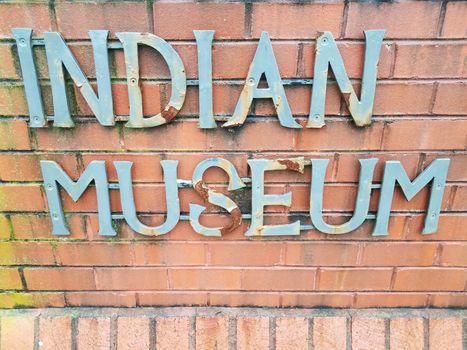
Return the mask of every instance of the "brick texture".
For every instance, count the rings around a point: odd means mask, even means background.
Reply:
[[[466,134],[467,128],[466,1],[100,1],[37,1],[1,1],[0,6],[0,308],[95,307],[164,307],[183,306],[299,308],[466,308],[467,170]],[[109,182],[118,182],[114,161],[131,161],[136,210],[146,225],[158,225],[164,221],[167,206],[161,160],[179,160],[177,178],[189,181],[198,163],[209,158],[225,158],[233,163],[242,179],[251,177],[248,159],[293,157],[329,159],[323,201],[325,222],[338,225],[352,218],[358,189],[359,159],[379,158],[372,182],[381,184],[385,161],[401,161],[411,181],[436,158],[451,158],[437,234],[421,234],[431,186],[427,186],[409,202],[396,187],[387,236],[371,236],[381,190],[373,188],[370,203],[370,218],[352,233],[329,235],[310,228],[293,237],[244,237],[251,220],[245,219],[239,228],[219,238],[197,235],[187,220],[190,203],[206,204],[193,188],[179,188],[182,219],[171,232],[156,237],[137,234],[122,219],[113,219],[117,237],[99,236],[96,193],[93,184],[76,203],[62,191],[64,213],[71,234],[65,237],[51,236],[52,225],[39,161],[55,160],[75,182],[92,160],[105,160]],[[348,348],[385,348],[387,344],[400,348],[448,348],[447,343],[458,343],[460,322],[439,318],[426,322],[400,315],[390,322],[387,316],[322,315],[318,317],[277,315],[271,318],[250,314],[232,318],[210,314],[181,317],[93,314],[77,320],[52,316],[32,325],[29,318],[21,328],[36,328],[35,339],[40,339],[45,347],[60,348],[51,332],[77,349],[98,348],[205,348]],[[262,32],[268,31],[292,115],[303,127],[307,124],[313,87],[307,79],[313,79],[317,36],[325,30],[332,33],[357,96],[360,91],[365,51],[364,29],[386,29],[378,69],[372,124],[365,128],[356,127],[331,72],[329,76],[323,129],[293,129],[281,127],[270,99],[254,99],[245,124],[237,128],[199,129],[199,87],[191,81],[198,79],[198,54],[193,30],[216,30],[212,47],[213,75],[213,112],[222,119],[233,114]],[[93,87],[97,88],[92,45],[88,30],[109,29],[109,61],[116,126],[100,126],[75,83],[65,74],[73,128],[29,128],[29,115],[16,43],[10,29],[17,27],[32,27],[34,39],[42,38],[45,31],[59,31]],[[124,31],[154,33],[168,42],[181,57],[189,83],[181,112],[169,124],[147,129],[130,129],[122,122],[129,113],[125,58],[115,34]],[[307,165],[303,174],[293,171],[268,171],[265,176],[265,194],[292,193],[292,206],[265,206],[265,222],[270,225],[299,220],[309,226],[311,168]],[[166,105],[171,94],[170,71],[161,55],[146,45],[140,45],[139,54],[143,115],[158,114]],[[251,214],[251,183],[243,190],[228,192],[225,171],[211,168],[203,179],[219,192],[228,193],[244,214]],[[54,113],[44,44],[36,40],[33,49],[46,115]],[[200,221],[210,227],[228,226],[231,217],[212,204]],[[122,212],[118,189],[109,191],[113,214]],[[7,349],[20,349],[11,336],[1,335]],[[30,334],[16,341],[30,345]],[[69,322],[76,333],[69,339]],[[450,337],[440,337],[449,328]]]

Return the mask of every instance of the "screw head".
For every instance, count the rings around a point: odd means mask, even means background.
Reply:
[[[248,79],[248,84],[250,85],[254,85],[255,81],[255,79],[251,77],[251,78]]]

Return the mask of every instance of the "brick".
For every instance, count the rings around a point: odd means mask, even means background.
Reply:
[[[377,84],[374,102],[373,115],[424,115],[429,113],[431,104],[433,85],[432,83],[416,82],[403,82],[405,83],[391,81],[391,82]],[[407,102],[411,100],[411,104]]]
[[[357,261],[358,245],[350,243],[287,243],[286,250],[285,264],[288,265],[324,266],[350,266],[355,265]]]
[[[229,319],[226,317],[196,317],[196,349],[202,350],[205,349],[227,349],[229,345]]]
[[[307,291],[314,290],[315,276],[316,273],[315,269],[246,269],[243,271],[242,288],[244,290],[273,291]]]
[[[28,127],[26,122],[21,120],[7,121],[2,120],[0,123],[0,150],[30,150],[31,148],[28,132]]]
[[[273,243],[272,242],[262,243],[247,242],[244,244],[240,244],[236,243],[232,244],[226,243],[213,243],[209,244],[210,258],[210,265],[231,266],[268,266],[279,265],[281,262],[281,257],[282,245]]]
[[[76,345],[78,350],[91,350],[106,349],[110,348],[111,344],[111,338],[110,334],[111,322],[110,318],[106,317],[92,317],[86,318],[81,316],[78,320],[76,338]]]
[[[34,29],[33,36],[42,36],[42,32],[52,30],[51,23],[49,17],[49,13],[47,4],[21,3],[22,4],[6,3],[2,3],[0,6],[0,38],[12,38],[11,28],[30,28]]]
[[[134,292],[91,292],[87,291],[85,292],[67,292],[65,295],[67,303],[67,306],[73,306],[84,307],[88,306],[101,307],[136,307],[136,296]]]
[[[467,198],[467,187],[465,186],[455,186],[453,190],[455,189],[455,195],[449,208],[453,211],[464,211],[465,209],[465,205]]]
[[[254,3],[252,13],[252,37],[259,37],[262,31],[267,31],[271,38],[301,38],[308,39],[316,37],[320,31],[331,31],[335,37],[339,37],[341,18],[343,10],[343,4],[308,4],[278,4]]]
[[[386,349],[385,340],[385,320],[381,318],[365,317],[353,317],[351,326],[352,334],[352,349],[357,350],[363,350],[367,349],[378,350],[382,350]]]
[[[160,292],[156,291],[151,291],[149,292],[141,292],[137,293],[138,306],[175,306],[173,305],[182,306],[208,306],[208,293],[201,292],[197,291],[191,292],[164,291]]]
[[[276,292],[275,293],[267,292],[248,292],[244,291],[236,292],[228,291],[230,292],[209,292],[209,306],[218,306],[241,307],[249,306],[256,307],[280,307],[280,294]]]
[[[467,56],[467,49],[465,45],[453,44],[410,44],[402,43],[397,45],[397,54],[395,60],[394,77],[401,78],[459,78],[467,76],[467,71],[461,58]]]
[[[442,31],[442,36],[448,38],[465,38],[467,35],[467,25],[465,21],[467,14],[467,4],[464,2],[459,1],[459,2],[452,1],[447,3],[446,10]]]
[[[345,37],[352,38],[363,38],[363,31],[370,29],[386,29],[385,38],[432,38],[437,36],[437,25],[441,7],[439,3],[409,1],[402,3],[377,3],[349,3],[347,24],[345,32]]]
[[[461,115],[465,114],[467,107],[467,88],[465,83],[461,81],[462,82],[448,83],[439,83],[436,96],[435,101],[433,108],[433,113],[438,114]]]
[[[464,148],[464,132],[467,122],[463,120],[401,120],[386,124],[385,134],[385,138],[383,146],[384,150],[406,150],[415,149],[419,150],[428,149],[426,150],[456,149],[460,150]]]
[[[352,307],[353,298],[353,294],[349,292],[347,293],[322,293],[318,292],[302,293],[294,293],[283,292],[281,295],[281,307],[297,307],[316,308],[325,307],[344,308],[348,308]]]
[[[332,268],[324,268],[320,270],[318,290],[329,290],[348,291],[353,290],[357,291],[372,290],[385,290],[389,289],[392,272],[392,269],[386,268],[374,269],[354,268],[356,269]]]
[[[237,317],[237,350],[251,349],[264,350],[269,349],[269,318],[263,317]]]
[[[390,321],[390,349],[396,349],[403,348],[408,350],[423,349],[424,347],[424,342],[423,319],[414,317],[412,318],[392,318]]]
[[[112,37],[115,31],[124,32],[149,32],[149,28],[148,17],[146,13],[146,6],[142,3],[100,3],[96,4],[88,3],[76,3],[58,2],[55,7],[58,28],[65,38],[88,38],[88,30],[104,29],[112,31]],[[80,13],[79,17],[73,14]]]
[[[97,289],[102,290],[142,290],[167,289],[167,270],[163,268],[130,268],[120,267],[118,268],[96,268],[95,270],[97,283]]]
[[[132,257],[133,245],[126,243],[60,243],[56,248],[58,264],[65,266],[81,266],[85,265],[94,266],[132,265]]]
[[[47,128],[37,129],[31,132],[35,135],[37,142],[36,150],[55,150],[118,150],[122,147],[120,145],[117,127],[105,127],[93,122],[84,124],[80,123],[76,124],[73,128],[69,129],[57,128]]]
[[[464,267],[467,266],[467,256],[466,252],[467,248],[466,243],[462,242],[457,243],[445,244],[441,245],[442,248],[441,253],[440,264],[443,266],[460,266]]]
[[[14,268],[0,268],[0,289],[5,290],[11,290],[22,289],[22,284],[18,269]]]
[[[244,5],[239,3],[220,4],[208,3],[154,3],[153,7],[154,15],[154,30],[157,35],[165,39],[194,39],[193,30],[215,30],[215,38],[242,38],[244,34]],[[178,25],[184,22],[183,26]]]
[[[353,307],[358,308],[363,308],[386,307],[392,308],[401,307],[410,307],[414,308],[419,307],[426,307],[427,303],[427,299],[428,295],[424,293],[398,293],[393,292],[389,293],[385,292],[367,292],[363,293],[356,293],[355,303],[354,301]]]
[[[189,348],[190,336],[190,319],[187,317],[156,317],[156,348],[162,350],[183,350]]]
[[[2,61],[0,63],[0,76],[5,79],[18,79],[19,75],[15,67],[15,58],[16,53],[14,53],[13,45],[9,44],[5,44],[1,43],[0,46],[0,56],[2,57]]]
[[[1,331],[0,344],[1,349],[30,350],[34,349],[34,329],[35,317],[31,316],[3,316],[0,320]]]
[[[344,317],[313,317],[313,345],[315,350],[322,350],[329,349],[342,350],[346,349],[346,327],[347,319]]]
[[[189,290],[196,289],[206,290],[213,289],[217,290],[234,289],[240,289],[240,279],[241,271],[237,269],[209,269],[201,267],[202,268],[174,268],[169,270],[169,274],[172,282],[172,289],[185,289]]]
[[[462,321],[460,318],[450,317],[444,318],[429,318],[429,348],[433,350],[458,350],[462,349],[463,345],[463,338]]]
[[[10,219],[6,215],[0,214],[0,239],[9,239],[11,236],[12,231]]]
[[[0,202],[0,210],[5,211],[44,211],[45,208],[42,196],[41,189],[38,185],[18,185],[15,184],[11,185],[4,185],[0,186],[0,198],[3,198]],[[26,197],[28,200],[24,201]]]
[[[52,230],[51,225],[51,221],[49,215],[25,214],[10,215],[14,233],[16,239],[27,239],[50,238]],[[70,231],[70,235],[67,239],[82,239],[86,237],[86,233],[84,225],[84,216],[71,216],[66,218],[67,220]]]
[[[362,265],[367,266],[429,266],[434,264],[437,248],[437,244],[427,243],[398,244],[388,243],[365,243],[363,248]]]
[[[393,290],[399,291],[460,291],[464,290],[467,274],[465,269],[445,268],[405,268],[397,271]]]
[[[72,341],[71,318],[68,316],[63,316],[59,317],[41,317],[39,324],[39,342],[41,350],[57,350],[64,349],[62,350],[70,349]]]
[[[54,253],[52,247],[49,243],[31,242],[0,242],[0,265],[55,265]]]
[[[144,244],[132,244],[131,246],[134,251],[134,265],[141,265],[203,265],[206,263],[205,254],[205,248],[204,244],[192,243],[178,243],[172,242],[168,243],[164,242],[157,243],[149,242]]]
[[[117,340],[117,348],[124,350],[144,350],[150,348],[150,322],[149,318],[145,317],[118,317],[117,322],[117,329],[118,333]]]
[[[0,299],[0,308],[9,308],[13,309],[20,308],[30,308],[65,307],[64,293],[36,293],[10,292],[8,293],[3,293]]]
[[[308,350],[308,319],[301,317],[281,317],[276,319],[276,349],[287,350],[301,350],[299,349]]]
[[[447,308],[445,307],[458,308],[464,308],[467,302],[467,297],[464,292],[461,293],[437,293],[431,295],[430,304],[429,306]]]
[[[5,85],[0,86],[0,115],[9,116],[23,116],[29,114],[24,91],[23,87],[19,85]]]
[[[0,173],[0,179],[4,181],[42,181],[43,178],[41,173],[40,164],[40,160],[52,160],[57,162],[64,170],[68,174],[73,177],[77,177],[81,172],[80,166],[78,164],[76,155],[71,154],[0,154],[0,161],[1,166]]]
[[[29,291],[30,290],[79,290],[94,290],[95,288],[94,276],[92,268],[24,268],[24,274]]]

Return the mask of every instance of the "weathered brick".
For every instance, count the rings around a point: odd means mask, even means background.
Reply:
[[[54,265],[55,263],[53,248],[49,243],[33,242],[0,242],[0,265]]]
[[[47,3],[26,3],[4,3],[0,4],[0,38],[12,38],[11,28],[30,28],[34,29],[33,36],[41,36],[44,31],[49,31],[52,29],[51,22],[49,18],[49,13]]]
[[[190,334],[190,319],[187,317],[156,317],[156,348],[162,350],[183,350],[189,348]]]
[[[371,269],[357,268],[353,269],[335,268],[324,268],[320,270],[318,290],[325,290],[348,291],[357,290],[387,290],[390,285],[390,281],[392,273],[392,269],[387,268],[375,269]]]
[[[363,252],[361,264],[367,266],[429,266],[434,264],[437,248],[437,244],[431,243],[413,243],[409,244],[379,243],[365,243],[363,247]]]
[[[0,63],[0,76],[5,79],[18,79],[19,75],[16,69],[15,62],[14,52],[13,45],[1,43],[0,46],[0,56],[2,57],[2,61]]]
[[[394,290],[399,291],[460,291],[464,290],[467,277],[467,272],[465,269],[445,268],[404,268],[397,271],[394,286]]]
[[[117,338],[117,348],[127,350],[144,350],[150,347],[150,321],[148,317],[118,317],[117,322],[117,329],[118,333]]]
[[[278,291],[307,291],[314,290],[315,277],[316,271],[315,269],[246,269],[243,271],[242,288],[244,290]]]
[[[467,15],[467,4],[462,1],[451,1],[447,3],[445,16],[442,31],[442,36],[449,38],[465,38],[467,35],[467,25],[465,19]]]
[[[43,293],[41,292],[37,293],[37,292],[32,293],[26,292],[10,292],[6,293],[2,293],[0,300],[0,308],[37,308],[60,307],[65,307],[65,301],[64,294],[60,292],[47,292]]]
[[[179,292],[175,291],[145,291],[137,293],[138,306],[175,306],[173,305],[182,306],[208,306],[208,293],[201,291],[183,291]]]
[[[355,303],[354,301],[353,307],[358,308],[363,308],[386,307],[392,308],[401,307],[409,307],[413,308],[420,307],[426,307],[428,295],[425,293],[414,293],[380,292],[364,292],[360,293],[356,293]]]
[[[149,32],[149,28],[148,17],[146,13],[146,5],[142,3],[78,3],[58,2],[55,7],[58,29],[67,38],[88,38],[88,30],[93,29],[104,29],[112,31],[112,36],[114,36],[116,31],[123,32]],[[74,15],[77,13],[81,14],[78,16]]]
[[[0,320],[1,331],[0,344],[1,349],[30,350],[34,349],[34,329],[35,317],[31,316],[3,316]]]
[[[433,109],[433,113],[440,114],[459,115],[463,115],[467,109],[467,87],[464,82],[460,81],[461,82],[449,83],[440,82],[438,86],[437,92]]]
[[[348,243],[288,243],[286,246],[285,264],[290,265],[324,266],[351,266],[356,264],[357,260],[358,248],[358,244]]]
[[[205,349],[227,349],[229,345],[229,319],[226,317],[196,317],[196,349],[202,350]]]
[[[390,321],[390,349],[396,349],[403,348],[409,350],[416,350],[423,349],[424,347],[423,319],[414,317],[412,318],[392,318]]]
[[[97,283],[97,289],[102,290],[143,290],[166,289],[168,285],[167,276],[167,270],[163,268],[136,268],[116,267],[114,268],[96,268],[95,271]]]
[[[165,39],[194,39],[193,30],[215,30],[215,38],[242,38],[244,33],[244,5],[240,3],[219,4],[213,3],[169,3],[155,2],[153,6],[154,18],[154,30],[157,35]],[[184,26],[179,26],[181,22]]]
[[[63,316],[59,317],[41,317],[39,324],[39,345],[42,350],[59,350],[61,349],[66,350],[71,348],[72,340],[71,317],[67,316]]]
[[[386,349],[385,330],[385,320],[381,318],[368,317],[353,317],[351,326],[352,334],[352,349],[357,350],[363,350],[367,349],[378,350],[382,350]]]
[[[244,244],[240,244],[236,243],[232,244],[226,243],[215,243],[209,244],[210,258],[210,264],[214,265],[229,266],[271,266],[281,264],[281,257],[282,245],[270,242],[264,243],[259,243],[247,242]]]
[[[18,269],[14,268],[0,268],[0,289],[5,290],[13,290],[22,289],[22,284]]]
[[[67,306],[73,306],[84,307],[88,306],[101,307],[136,307],[136,293],[132,292],[92,292],[86,291],[84,292],[66,292],[65,295],[67,303]]]
[[[446,44],[442,43],[432,44],[423,44],[401,43],[397,45],[397,54],[395,60],[394,73],[394,77],[399,78],[461,78],[467,76],[467,71],[462,58],[467,55],[467,46],[458,44]]]
[[[252,21],[251,28],[253,37],[259,37],[262,31],[267,31],[271,38],[299,38],[314,39],[321,31],[331,31],[335,37],[339,37],[341,19],[343,11],[343,4],[335,3],[320,4],[316,3],[314,4],[306,3],[302,4],[254,3],[252,9]]]
[[[301,350],[299,349],[307,350],[309,341],[308,336],[308,319],[301,317],[281,317],[276,319],[276,349],[285,350]]]
[[[440,12],[441,4],[433,2],[420,2],[410,1],[402,3],[359,3],[353,2],[349,4],[347,24],[345,32],[345,36],[349,38],[363,38],[363,30],[374,29],[386,29],[385,38],[431,38],[436,37],[438,20]]]
[[[94,290],[95,286],[93,270],[92,268],[24,268],[24,274],[29,291],[30,290]]]
[[[463,331],[462,320],[459,318],[449,317],[444,318],[429,318],[429,348],[433,350],[458,350],[462,349],[463,345]]]
[[[467,122],[463,120],[401,120],[391,122],[386,125],[385,132],[385,138],[383,142],[383,148],[386,150],[405,150],[416,149],[421,150],[425,149],[429,150],[444,149],[456,149],[460,150],[465,147],[464,132]]]
[[[338,350],[342,350],[346,349],[346,327],[347,319],[344,317],[313,317],[313,343],[314,349],[319,350],[333,349]]]
[[[37,185],[22,185],[12,184],[10,185],[1,185],[0,188],[0,205],[0,210],[5,211],[45,211],[45,206],[42,195],[41,188]]]
[[[187,290],[198,289],[206,290],[213,289],[219,290],[232,289],[240,289],[241,275],[241,271],[238,269],[212,269],[202,267],[198,268],[175,268],[168,270],[171,277],[172,284],[172,288],[177,289],[189,289]]]
[[[11,236],[11,224],[10,220],[6,215],[0,214],[0,239],[9,239]]]
[[[467,266],[467,254],[465,254],[467,250],[467,246],[465,242],[460,242],[458,243],[442,244],[442,247],[440,260],[440,264],[444,266],[456,266],[463,267]]]
[[[265,350],[269,349],[269,318],[265,317],[237,317],[237,349],[240,350],[250,349]]]
[[[79,317],[78,320],[76,336],[76,345],[78,350],[96,349],[107,349],[111,346],[110,323],[111,323],[110,318],[106,317],[93,317],[91,318]]]
[[[61,243],[56,246],[57,262],[61,265],[68,266],[99,265],[103,266],[122,265],[132,265],[132,257],[133,245],[126,243]]]
[[[209,305],[214,306],[244,307],[246,306],[257,307],[276,307],[276,308],[281,306],[280,300],[281,296],[278,292],[248,292],[244,291],[236,292],[229,291],[227,292],[209,292]]]
[[[282,292],[281,295],[281,307],[301,307],[312,308],[327,307],[344,308],[348,308],[352,307],[353,297],[353,293],[348,292],[344,293],[334,293],[311,292],[307,293],[301,292]]]
[[[28,127],[26,122],[21,120],[2,120],[0,123],[0,150],[31,150],[31,145],[29,140]]]

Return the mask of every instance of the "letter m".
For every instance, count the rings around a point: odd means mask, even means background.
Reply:
[[[52,235],[69,235],[69,231],[66,225],[58,188],[57,184],[60,184],[65,191],[69,194],[73,201],[77,201],[89,186],[92,181],[95,183],[98,207],[99,227],[99,235],[111,236],[115,236],[116,233],[112,226],[108,183],[105,165],[105,161],[92,161],[87,167],[76,183],[74,182],[56,162],[44,160],[40,162],[48,204],[52,220]]]
[[[438,223],[447,175],[450,162],[450,159],[435,159],[414,181],[410,181],[404,169],[399,161],[386,161],[381,189],[375,228],[372,235],[387,235],[389,218],[391,209],[396,182],[399,184],[407,200],[410,200],[426,186],[432,181],[428,210],[426,214],[424,229],[422,233],[425,234],[435,233],[438,228]]]

